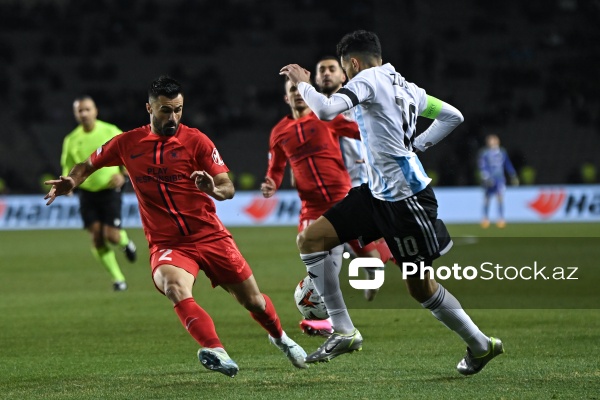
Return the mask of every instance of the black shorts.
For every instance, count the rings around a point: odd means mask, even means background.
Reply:
[[[362,246],[383,236],[399,266],[404,262],[411,262],[418,263],[423,260],[429,266],[432,260],[446,253],[452,247],[452,241],[443,221],[437,218],[437,202],[434,192],[429,186],[417,194],[402,200],[394,202],[384,201],[374,198],[366,183],[350,190],[346,197],[323,214],[334,226],[339,239],[343,243],[357,238]]]
[[[95,222],[99,222],[105,225],[120,228],[121,226],[121,212],[122,196],[121,192],[114,189],[110,189],[94,192],[79,189],[80,207],[80,211],[85,229]]]

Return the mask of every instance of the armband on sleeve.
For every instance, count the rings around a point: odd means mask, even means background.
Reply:
[[[421,116],[426,118],[433,119],[437,118],[442,109],[443,103],[442,101],[432,96],[427,95],[427,106],[420,115]]]

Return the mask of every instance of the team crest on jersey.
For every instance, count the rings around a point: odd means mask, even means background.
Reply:
[[[181,150],[172,150],[168,151],[167,155],[170,160],[175,160],[180,158],[181,156]]]
[[[212,154],[212,158],[214,163],[218,165],[224,165],[224,162],[221,157],[217,149],[215,148],[214,147]]]

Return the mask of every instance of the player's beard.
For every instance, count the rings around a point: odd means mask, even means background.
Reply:
[[[157,132],[160,136],[173,136],[177,132],[178,124],[179,123],[173,122],[168,122],[161,126],[160,123],[156,117],[153,117],[153,124]]]
[[[337,86],[334,86],[332,85],[328,87],[321,87],[321,93],[328,97],[330,96],[337,91]]]

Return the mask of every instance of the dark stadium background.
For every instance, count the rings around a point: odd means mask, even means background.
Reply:
[[[236,179],[238,188],[257,189],[266,168],[269,130],[287,111],[279,68],[288,63],[298,63],[312,70],[319,55],[335,54],[335,45],[344,33],[360,28],[376,31],[382,40],[384,62],[391,62],[408,80],[413,81],[435,96],[450,102],[463,112],[466,122],[439,146],[422,156],[423,163],[439,185],[476,185],[475,158],[486,134],[497,133],[506,147],[525,184],[596,183],[600,144],[600,78],[600,0],[460,1],[301,0],[297,1],[99,0],[0,0],[0,95],[2,99],[0,149],[0,193],[41,193],[40,179],[46,174],[58,175],[62,138],[75,127],[71,101],[84,92],[95,97],[102,118],[126,130],[149,123],[144,107],[146,86],[158,75],[166,73],[183,82],[186,98],[183,123],[200,128],[215,142]]]

